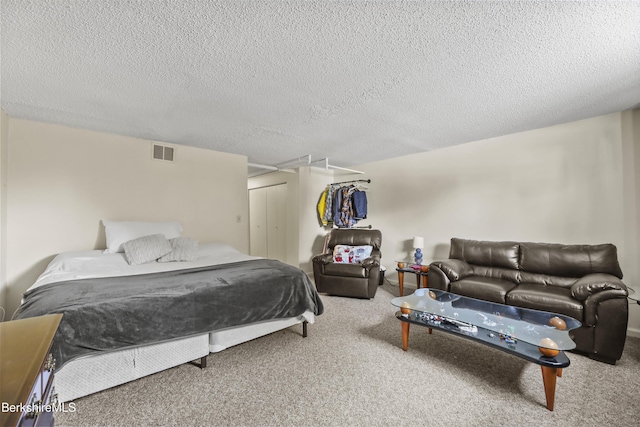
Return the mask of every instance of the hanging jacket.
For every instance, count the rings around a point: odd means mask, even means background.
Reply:
[[[318,202],[317,207],[318,215],[321,225],[325,226],[328,225],[328,222],[324,217],[326,209],[327,196],[328,192],[328,188],[322,192],[322,193]]]
[[[333,221],[336,226],[340,228],[346,227],[341,218],[341,210],[342,204],[343,194],[340,188],[334,192],[333,209],[332,208],[333,214]]]
[[[339,188],[337,192],[339,195],[336,199],[337,203],[339,199],[339,208],[337,211],[337,215],[334,219],[334,223],[341,228],[350,228],[357,223],[357,221],[354,216],[352,199],[352,195],[355,189],[353,186]]]
[[[334,185],[330,185],[327,191],[326,204],[325,211],[323,215],[323,220],[328,222],[332,222],[334,217],[334,202],[336,189],[340,187]]]
[[[354,217],[359,220],[367,218],[367,202],[366,191],[357,191],[353,192],[352,196],[354,212]]]

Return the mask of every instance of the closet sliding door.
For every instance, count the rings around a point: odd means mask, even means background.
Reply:
[[[249,189],[249,194],[250,248],[250,255],[264,257],[268,257],[267,246],[267,195],[266,188]]]
[[[287,183],[272,186],[253,189],[249,190],[250,224],[250,255],[286,261],[286,229]]]

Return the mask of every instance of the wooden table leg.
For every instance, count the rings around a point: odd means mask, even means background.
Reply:
[[[404,276],[404,272],[400,271],[398,271],[399,292],[399,296],[403,296],[403,286]]]
[[[554,405],[556,382],[556,378],[562,374],[558,372],[558,368],[556,368],[541,366],[546,399],[547,407],[550,411],[554,411]]]
[[[421,276],[419,272],[418,273],[417,271],[416,276],[417,289],[420,289],[421,285],[421,281],[420,278]]]
[[[422,275],[423,286],[424,288],[428,288],[428,275],[424,274],[425,275]]]
[[[402,346],[404,351],[407,351],[408,345],[408,339],[409,335],[410,323],[408,322],[401,322],[402,326]]]

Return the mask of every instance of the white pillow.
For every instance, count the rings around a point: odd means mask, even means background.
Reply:
[[[125,242],[122,246],[123,246],[127,262],[131,265],[135,265],[144,264],[156,260],[172,251],[172,247],[168,240],[161,234],[157,234],[155,235],[145,236]]]
[[[127,222],[113,221],[108,221],[102,220],[105,227],[106,243],[107,248],[103,253],[112,253],[125,252],[121,244],[137,238],[157,234],[162,234],[166,239],[170,239],[180,237],[182,230],[180,222],[139,222],[131,221]]]
[[[195,261],[198,257],[198,241],[188,237],[177,237],[179,238],[170,239],[169,242],[171,245],[172,251],[156,260],[159,262],[170,262]]]
[[[370,245],[357,246],[341,245],[336,245],[334,248],[333,257],[333,261],[337,263],[356,264],[361,262],[365,259],[371,256],[372,251],[373,247]]]

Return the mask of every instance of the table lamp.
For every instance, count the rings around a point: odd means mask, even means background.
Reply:
[[[424,246],[424,238],[422,237],[414,237],[413,240],[413,247],[415,250],[414,259],[415,257],[415,263],[419,265],[423,264],[422,263],[423,255],[421,250]]]

